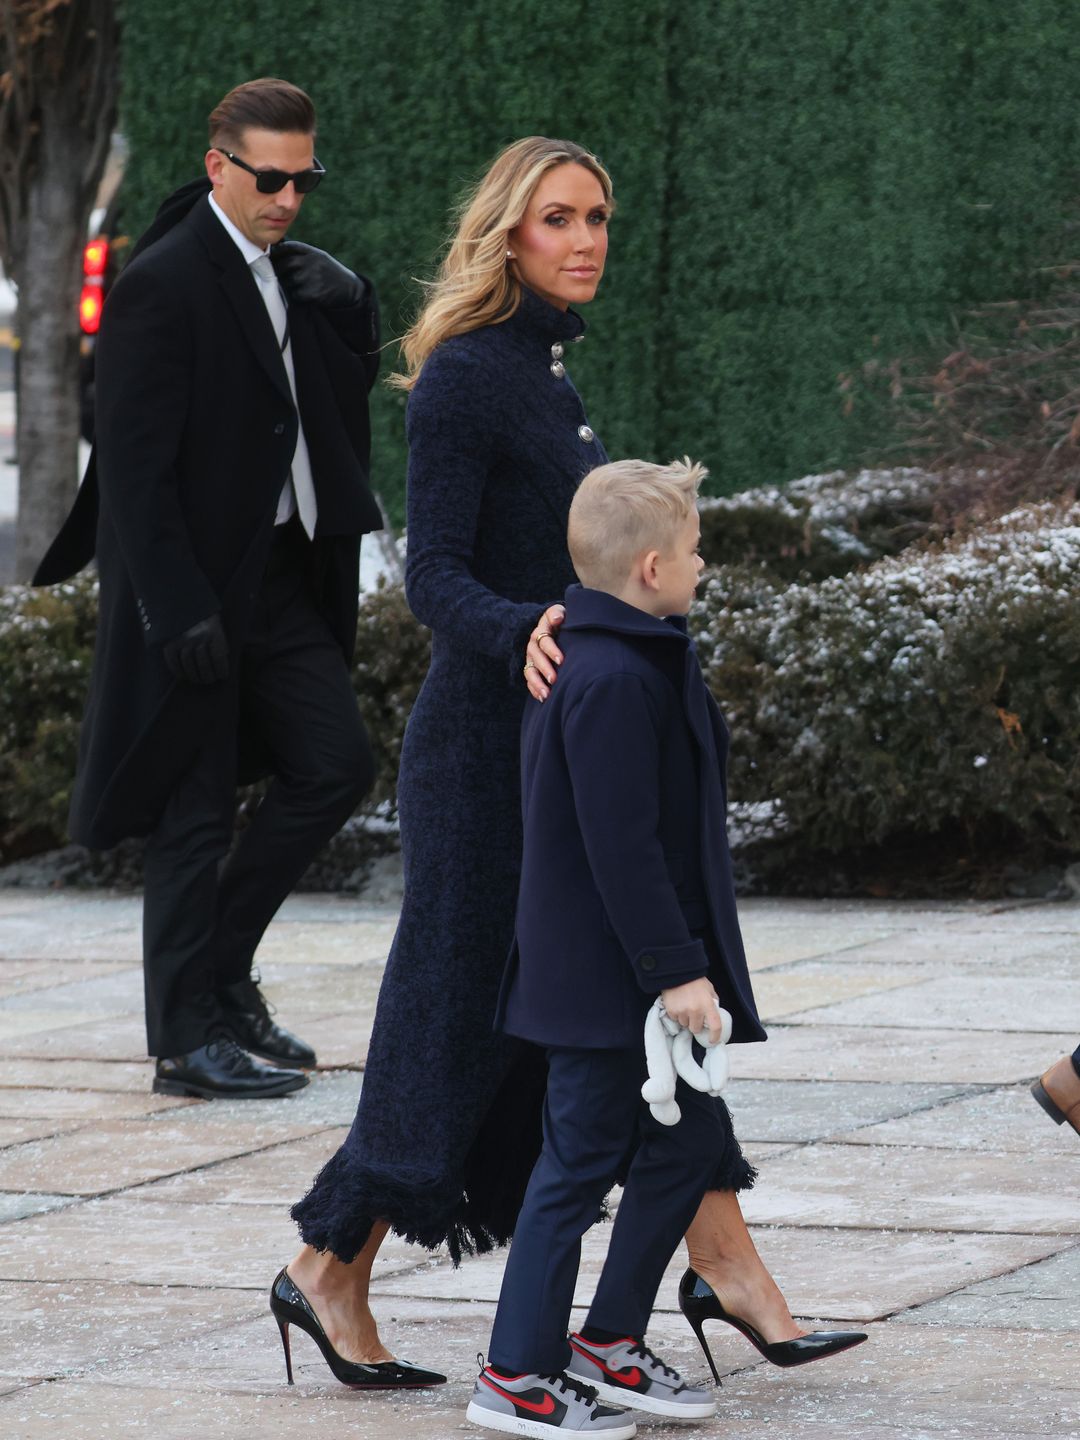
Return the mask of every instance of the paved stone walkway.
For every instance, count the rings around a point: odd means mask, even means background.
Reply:
[[[799,1316],[870,1326],[871,1342],[848,1355],[787,1373],[768,1366],[735,1332],[712,1326],[714,1353],[725,1376],[718,1419],[696,1430],[701,1437],[902,1440],[1080,1436],[1080,1139],[1050,1123],[1028,1096],[1029,1080],[1075,1044],[1080,1027],[1080,906],[1040,904],[911,905],[753,901],[742,908],[769,1044],[737,1049],[730,1099],[739,1132],[762,1174],[745,1207],[760,1247]],[[307,1435],[334,1440],[445,1440],[476,1432],[462,1423],[478,1351],[486,1346],[502,1257],[451,1265],[393,1241],[377,1265],[377,1307],[386,1340],[401,1355],[448,1369],[451,1383],[437,1391],[363,1396],[335,1384],[308,1338],[293,1331],[299,1384],[289,1391],[265,1290],[296,1244],[287,1208],[343,1136],[354,1109],[382,963],[395,925],[393,911],[319,896],[291,900],[267,937],[260,958],[267,990],[286,1021],[318,1046],[323,1068],[306,1091],[282,1101],[205,1103],[152,1096],[143,1048],[137,898],[0,891],[0,1435],[7,1440],[288,1440]],[[676,1257],[650,1338],[688,1374],[703,1379],[706,1366],[675,1306]],[[587,1240],[580,1299],[585,1299],[607,1241],[602,1227]]]

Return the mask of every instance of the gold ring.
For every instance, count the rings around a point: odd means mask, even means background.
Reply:
[[[528,670],[537,668],[533,662],[529,662],[524,665],[523,670],[523,675],[527,675]]]

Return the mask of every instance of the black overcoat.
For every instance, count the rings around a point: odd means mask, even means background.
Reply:
[[[496,1020],[505,1032],[549,1047],[640,1048],[645,1011],[661,990],[707,975],[733,1019],[733,1041],[763,1041],[740,933],[726,830],[727,731],[680,616],[660,620],[606,593],[573,585],[567,592],[559,642],[565,658],[547,703],[527,702],[522,727],[522,804],[524,844],[515,933]]]
[[[245,260],[198,186],[194,205],[127,265],[106,301],[96,357],[96,445],[75,507],[35,576],[36,583],[53,583],[77,572],[95,553],[101,582],[98,633],[71,813],[72,838],[98,849],[152,829],[171,790],[200,747],[236,683],[236,666],[225,684],[198,688],[172,679],[162,659],[163,643],[220,610],[234,656],[242,645],[267,556],[276,508],[295,446],[298,416],[269,316]],[[293,303],[288,310],[298,395],[319,507],[312,563],[319,606],[348,662],[356,634],[359,537],[383,523],[368,485],[369,435],[367,396],[378,369],[378,311],[372,300],[333,312]],[[257,735],[241,730],[241,776],[252,779],[259,769]]]

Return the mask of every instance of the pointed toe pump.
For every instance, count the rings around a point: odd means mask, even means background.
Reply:
[[[722,1321],[739,1331],[770,1363],[782,1367],[798,1366],[839,1353],[863,1342],[868,1338],[865,1333],[853,1331],[819,1331],[784,1341],[767,1342],[752,1325],[726,1311],[721,1301],[709,1285],[690,1268],[681,1279],[678,1295],[679,1307],[698,1339],[716,1382],[721,1381],[703,1332],[703,1322],[710,1319]]]
[[[439,1385],[446,1382],[445,1375],[398,1360],[370,1364],[348,1361],[334,1349],[311,1305],[283,1268],[276,1277],[270,1292],[270,1307],[278,1325],[284,1350],[288,1384],[293,1384],[289,1326],[294,1325],[303,1330],[314,1340],[335,1378],[343,1384],[360,1389],[400,1389]]]

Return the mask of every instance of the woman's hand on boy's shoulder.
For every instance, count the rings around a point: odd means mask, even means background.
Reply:
[[[530,636],[526,651],[523,673],[530,695],[542,703],[550,694],[550,686],[555,683],[558,666],[562,664],[563,654],[554,638],[554,633],[565,619],[565,610],[561,604],[554,604],[543,612]]]

